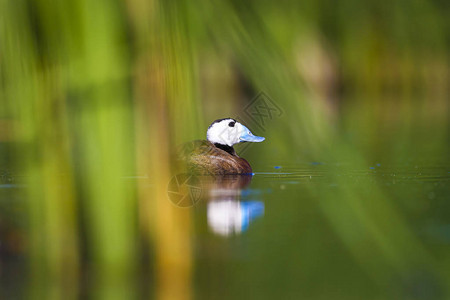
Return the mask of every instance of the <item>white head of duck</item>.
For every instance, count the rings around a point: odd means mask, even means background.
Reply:
[[[238,122],[234,119],[230,118],[225,118],[214,121],[209,127],[207,131],[207,140],[214,144],[224,145],[232,147],[234,145],[241,142],[261,142],[266,139],[263,137],[253,135],[251,131],[245,126]]]

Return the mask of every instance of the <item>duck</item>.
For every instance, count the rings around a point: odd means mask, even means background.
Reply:
[[[247,160],[238,156],[233,146],[236,144],[244,142],[261,142],[265,140],[265,137],[256,136],[244,125],[232,118],[224,118],[213,121],[208,128],[206,134],[206,140],[196,140],[186,144],[179,150],[178,159],[182,161],[188,173],[218,175],[245,174],[252,174],[253,172],[251,167]]]

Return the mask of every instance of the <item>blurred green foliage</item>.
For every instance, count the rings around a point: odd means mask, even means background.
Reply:
[[[262,90],[282,108],[283,116],[270,121],[265,129],[266,143],[261,147],[250,148],[246,155],[261,169],[267,161],[285,161],[290,164],[311,161],[336,161],[367,166],[381,157],[390,164],[409,160],[441,161],[448,156],[450,9],[447,1],[427,0],[403,1],[347,0],[337,1],[170,1],[2,0],[0,4],[0,118],[1,168],[23,176],[28,187],[23,191],[27,206],[26,253],[30,264],[29,294],[37,298],[76,298],[87,293],[97,298],[127,298],[137,293],[137,280],[143,269],[150,269],[160,281],[163,291],[146,293],[168,298],[178,296],[189,297],[191,255],[167,252],[171,245],[188,246],[189,212],[174,212],[165,199],[170,150],[180,143],[204,137],[207,126],[215,119],[230,116],[244,117],[243,108]],[[402,245],[416,245],[405,225],[395,218],[386,198],[377,211],[393,222],[379,225],[400,228],[395,238],[404,238]],[[395,240],[383,240],[375,224],[369,224],[389,258],[399,263]],[[341,233],[343,242],[349,242],[348,231],[333,206],[325,206],[326,215]],[[148,176],[153,185],[129,183],[124,176]],[[352,204],[358,191],[344,189],[339,193]],[[349,243],[350,252],[360,261],[369,259]],[[138,260],[146,250],[151,258],[147,267],[141,267]],[[163,290],[173,288],[163,283],[178,274],[173,294]],[[371,217],[359,215],[360,219],[370,223]],[[183,275],[176,273],[180,265]]]

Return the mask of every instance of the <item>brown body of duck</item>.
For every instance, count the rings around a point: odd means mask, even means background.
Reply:
[[[185,144],[179,153],[179,157],[184,164],[187,172],[199,174],[252,174],[252,169],[249,163],[243,158],[239,157],[233,147],[233,145],[242,142],[260,142],[265,139],[262,137],[254,136],[249,129],[235,120],[230,118],[215,120],[209,127],[207,133],[207,140],[198,140]]]
[[[204,174],[252,174],[252,169],[249,163],[245,159],[238,156],[232,146],[230,150],[217,146],[210,142],[205,140],[196,140],[186,145],[183,151],[183,155],[182,159],[186,164],[187,171],[191,173]]]

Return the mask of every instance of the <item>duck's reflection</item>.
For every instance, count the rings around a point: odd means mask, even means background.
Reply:
[[[203,194],[207,203],[207,219],[209,228],[215,233],[220,235],[227,236],[235,234],[239,234],[247,230],[252,221],[259,217],[263,216],[264,212],[264,203],[257,199],[253,200],[247,199],[253,195],[247,190],[244,198],[241,192],[251,183],[252,175],[224,175],[205,178],[204,181],[205,193]]]
[[[213,201],[208,203],[207,212],[208,225],[214,233],[226,236],[233,234],[238,234],[247,230],[250,223],[254,219],[263,215],[264,213],[264,204],[259,201],[253,201],[243,202],[231,200],[222,200],[220,201]]]

